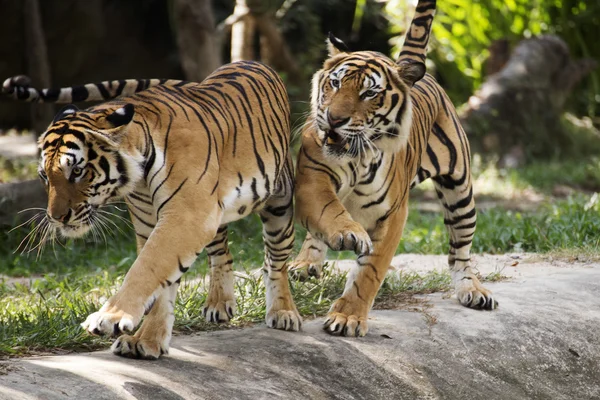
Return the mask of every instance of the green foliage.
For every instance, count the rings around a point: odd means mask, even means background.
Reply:
[[[28,179],[32,179],[37,176],[37,162],[38,161],[20,158],[14,159],[5,158],[0,156],[0,183],[7,183],[16,182]]]
[[[436,71],[443,85],[455,103],[464,103],[483,81],[484,63],[489,55],[489,47],[493,40],[507,39],[513,47],[522,39],[546,33],[558,34],[568,45],[574,57],[600,57],[600,45],[595,34],[600,28],[600,2],[579,0],[446,0],[437,2],[437,11],[432,30],[430,59],[435,63]],[[384,9],[389,20],[391,33],[397,36],[393,39],[393,55],[398,56],[403,40],[403,35],[410,23],[416,1],[406,0],[390,0]],[[578,115],[586,114],[591,116],[596,115],[600,101],[600,71],[596,70],[581,87],[572,104]]]
[[[486,0],[482,1],[460,0],[450,0],[438,3],[439,13],[436,17],[436,22],[433,27],[433,34],[437,52],[435,56],[442,60],[455,63],[458,68],[472,83],[472,91],[482,83],[483,62],[489,55],[488,48],[493,40],[507,38],[511,43],[515,43],[523,38],[541,34],[548,30],[550,20],[544,5],[547,1],[543,0],[532,1],[528,0]],[[439,70],[439,74],[443,74],[443,70]]]

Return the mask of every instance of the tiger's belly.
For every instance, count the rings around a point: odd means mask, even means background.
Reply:
[[[263,208],[270,195],[272,188],[273,177],[269,176],[266,179],[253,177],[248,180],[238,176],[238,182],[234,185],[229,185],[221,191],[223,194],[220,199],[223,211],[221,224],[226,224],[240,219]]]

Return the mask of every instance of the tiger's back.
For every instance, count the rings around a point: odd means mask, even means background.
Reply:
[[[140,121],[138,134],[151,138],[152,144],[148,149],[145,178],[156,176],[149,186],[165,171],[165,157],[187,165],[181,177],[171,174],[172,180],[190,179],[193,183],[213,187],[225,214],[222,219],[223,224],[236,220],[260,209],[273,192],[281,174],[286,171],[285,164],[290,162],[289,146],[290,138],[289,105],[284,85],[276,73],[264,64],[252,62],[241,62],[221,67],[200,84],[188,82],[180,85],[170,86],[159,85],[118,101],[139,104],[142,108],[139,117]],[[145,106],[149,100],[163,108],[160,118],[170,117],[170,129],[152,129],[147,123],[156,119],[157,126],[161,124],[154,110]],[[163,103],[165,98],[173,100],[173,104]]]

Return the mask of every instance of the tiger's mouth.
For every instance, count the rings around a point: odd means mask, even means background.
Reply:
[[[326,131],[325,142],[328,147],[337,152],[347,152],[350,148],[350,142],[347,137],[345,137],[333,130]]]

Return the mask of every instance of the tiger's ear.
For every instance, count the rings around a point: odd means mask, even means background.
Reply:
[[[326,41],[328,50],[329,57],[332,57],[341,53],[350,52],[349,48],[344,42],[336,37],[329,31],[328,37]]]
[[[113,111],[106,116],[106,120],[113,125],[113,128],[121,127],[130,123],[133,118],[135,112],[134,105],[129,103],[124,106],[117,109]]]
[[[426,68],[424,64],[419,62],[407,61],[402,61],[398,63],[398,73],[401,79],[410,87],[414,86],[415,83],[422,79],[426,72]]]
[[[56,122],[61,120],[67,116],[75,113],[80,110],[74,105],[70,104],[62,108],[56,115],[53,120],[53,123],[57,123]]]
[[[93,135],[98,139],[113,147],[118,147],[127,132],[127,128],[133,119],[135,112],[135,108],[133,104],[127,104],[123,106],[115,109],[104,110],[106,114],[105,118],[106,124],[103,126],[99,126],[98,133]]]

